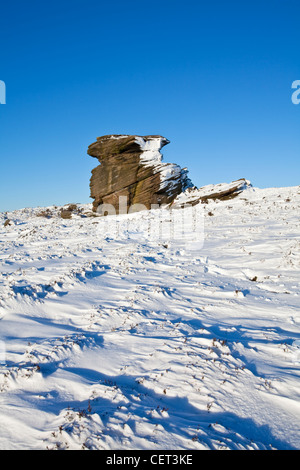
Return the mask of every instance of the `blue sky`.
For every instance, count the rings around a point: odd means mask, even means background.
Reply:
[[[0,145],[1,165],[0,210],[74,202],[89,202],[89,182],[91,169],[96,166],[97,160],[87,156],[87,147],[99,136],[112,133],[125,134],[161,134],[172,142],[163,149],[164,160],[189,167],[190,177],[197,186],[228,181],[244,177],[258,187],[294,186],[300,184],[300,106],[292,104],[292,82],[300,79],[300,0],[203,1],[199,0],[106,1],[78,0],[27,1],[13,0],[1,4],[0,29],[0,79],[6,83],[6,105],[0,105]]]

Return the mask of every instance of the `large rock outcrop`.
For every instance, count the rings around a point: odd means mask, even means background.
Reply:
[[[94,212],[104,204],[112,205],[118,214],[122,209],[118,205],[122,196],[122,206],[126,200],[127,209],[138,204],[150,209],[153,204],[169,204],[180,194],[188,188],[193,186],[187,175],[188,171],[175,164],[162,162],[161,148],[170,142],[165,138],[157,135],[142,136],[130,135],[109,135],[96,138],[98,140],[89,146],[88,151],[89,155],[98,159],[100,163],[92,172],[90,184],[91,196],[94,200],[93,205]]]

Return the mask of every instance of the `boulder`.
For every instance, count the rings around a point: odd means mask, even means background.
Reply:
[[[247,188],[252,186],[248,180],[241,178],[241,179],[228,183],[213,184],[201,187],[202,188],[189,188],[183,192],[175,198],[171,205],[172,208],[178,208],[183,207],[187,205],[191,205],[193,206],[198,204],[207,202],[210,200],[228,200],[236,198],[240,194]]]
[[[62,209],[60,212],[60,214],[61,218],[66,219],[71,219],[72,217],[72,211],[66,209]]]
[[[88,155],[98,159],[100,165],[93,169],[90,184],[91,196],[94,200],[92,209],[97,212],[106,205],[113,206],[117,214],[124,211],[124,203],[126,211],[130,208],[150,209],[154,205],[170,204],[176,197],[188,188],[193,186],[187,175],[187,170],[175,164],[162,162],[162,155],[159,151],[170,142],[164,137],[157,135],[140,136],[134,135],[108,135],[97,138],[95,142],[88,147]]]

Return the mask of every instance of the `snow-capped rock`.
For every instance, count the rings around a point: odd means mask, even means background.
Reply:
[[[110,135],[97,138],[97,141],[89,146],[88,151],[89,155],[98,159],[100,163],[92,172],[90,184],[91,196],[94,200],[94,211],[103,204],[111,205],[119,212],[119,197],[126,197],[127,208],[136,205],[142,205],[149,210],[153,204],[169,204],[180,194],[189,187],[193,186],[187,175],[187,169],[175,164],[162,162],[161,148],[170,142],[165,137],[154,135],[145,136],[127,135]]]

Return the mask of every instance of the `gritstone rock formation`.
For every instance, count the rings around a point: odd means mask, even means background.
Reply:
[[[249,180],[242,178],[241,179],[228,183],[213,184],[209,185],[199,188],[193,187],[194,188],[189,188],[184,192],[177,196],[170,206],[173,208],[178,208],[183,207],[186,205],[196,205],[200,203],[204,203],[210,200],[224,200],[233,199],[239,195],[247,188],[252,186]]]
[[[188,171],[175,164],[163,163],[160,149],[170,142],[165,138],[157,135],[142,136],[130,135],[109,135],[96,138],[98,140],[89,146],[88,151],[89,155],[98,159],[100,163],[92,172],[90,184],[91,196],[94,200],[93,205],[94,212],[104,204],[112,205],[118,214],[120,198],[126,201],[127,208],[140,204],[150,209],[152,204],[169,204],[180,194],[188,188],[193,186],[187,175]]]

